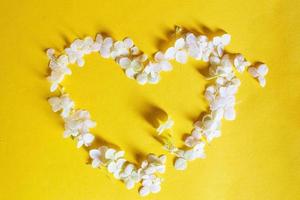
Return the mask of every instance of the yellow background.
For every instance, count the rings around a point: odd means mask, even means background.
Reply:
[[[62,138],[63,126],[59,115],[52,112],[46,100],[49,95],[49,84],[45,78],[48,72],[47,61],[44,50],[49,47],[61,49],[76,38],[106,32],[118,39],[129,35],[141,49],[150,54],[157,50],[160,42],[167,39],[166,33],[176,24],[200,31],[205,26],[213,30],[219,28],[223,29],[232,35],[232,42],[228,48],[229,51],[243,53],[249,60],[266,62],[271,69],[267,77],[267,87],[263,89],[247,74],[241,75],[242,85],[238,93],[237,118],[234,122],[224,121],[222,128],[222,137],[212,142],[207,149],[207,159],[192,162],[184,173],[172,169],[172,156],[168,160],[167,173],[163,175],[164,179],[161,193],[144,198],[162,200],[223,200],[291,200],[300,199],[300,112],[300,94],[299,90],[300,66],[300,0],[233,0],[229,1],[203,0],[171,0],[163,1],[137,0],[133,1],[101,0],[68,1],[56,0],[49,1],[35,0],[1,0],[0,9],[0,87],[1,91],[0,108],[0,200],[7,200],[121,200],[142,199],[138,196],[137,188],[127,191],[123,184],[115,180],[101,171],[93,169],[88,164],[88,153],[83,149],[76,149],[74,140]],[[153,136],[154,130],[147,117],[156,105],[171,115],[175,119],[174,137],[177,144],[182,145],[181,139],[184,134],[190,132],[192,123],[207,106],[202,94],[207,82],[199,72],[206,65],[193,62],[184,65],[174,64],[174,71],[163,74],[160,84],[143,87],[125,77],[122,71],[112,60],[105,60],[96,54],[86,57],[87,63],[83,69],[72,67],[74,74],[63,82],[78,108],[87,108],[98,123],[94,133],[106,141],[119,146],[127,152],[126,157],[135,163],[149,152],[160,154],[165,151]]]

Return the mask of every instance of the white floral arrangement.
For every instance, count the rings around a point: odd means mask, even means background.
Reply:
[[[90,147],[96,137],[89,131],[96,126],[96,122],[92,121],[88,111],[76,109],[75,104],[65,91],[62,85],[65,75],[71,75],[72,71],[67,65],[76,63],[80,68],[85,65],[84,56],[95,52],[99,53],[103,58],[112,59],[123,69],[127,77],[135,80],[140,84],[157,84],[160,80],[160,73],[171,71],[172,67],[171,60],[183,64],[187,63],[189,57],[209,63],[209,79],[214,80],[214,84],[207,87],[204,94],[209,104],[209,109],[204,117],[195,123],[190,135],[184,139],[184,148],[179,148],[173,145],[169,135],[163,134],[173,127],[174,122],[170,117],[157,128],[157,134],[164,139],[164,148],[171,154],[175,155],[174,167],[178,170],[185,170],[189,161],[205,157],[205,145],[221,135],[221,119],[230,120],[236,119],[235,105],[236,101],[235,96],[241,83],[235,75],[236,72],[241,73],[246,71],[257,80],[263,88],[266,84],[265,76],[268,72],[267,64],[252,64],[240,54],[230,54],[223,50],[230,42],[231,36],[227,33],[211,38],[203,34],[198,35],[191,32],[182,33],[182,28],[176,27],[176,39],[173,46],[168,48],[164,51],[158,51],[152,58],[140,51],[130,38],[115,42],[111,37],[107,37],[97,34],[95,38],[89,37],[74,40],[71,45],[58,55],[54,49],[47,50],[51,72],[47,79],[51,82],[50,92],[60,91],[60,95],[51,97],[48,100],[54,112],[60,112],[65,128],[64,137],[71,137],[77,141],[77,147]],[[98,149],[90,149],[89,154],[92,161],[91,164],[93,168],[105,168],[115,178],[124,182],[128,189],[132,189],[136,184],[140,183],[139,195],[145,196],[151,193],[158,193],[161,189],[161,184],[163,180],[159,175],[165,172],[166,155],[159,155],[149,154],[145,160],[138,166],[126,160],[124,151],[101,145]]]

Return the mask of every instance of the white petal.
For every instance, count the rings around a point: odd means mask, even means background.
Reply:
[[[187,53],[184,51],[178,51],[176,54],[176,61],[180,63],[185,64],[187,61]]]
[[[118,159],[116,158],[124,157],[125,153],[125,151],[118,151],[117,153],[116,151],[115,158]]]
[[[139,84],[143,85],[147,83],[147,75],[143,73],[139,73],[141,74],[138,74],[136,78]]]
[[[107,168],[110,173],[114,173],[116,170],[116,163],[114,162],[110,162],[107,167]]]
[[[53,48],[48,48],[50,49],[47,49],[46,53],[48,58],[51,59],[54,57],[55,51]]]
[[[132,68],[127,68],[125,71],[126,76],[129,78],[134,78],[134,76],[136,73],[134,69]]]
[[[177,158],[174,165],[175,169],[180,170],[185,170],[187,166],[187,161],[185,159],[181,158]]]
[[[126,57],[123,57],[119,59],[119,64],[120,64],[122,68],[126,68],[130,66],[131,60],[130,59]]]
[[[224,113],[224,118],[227,120],[234,120],[235,118],[235,111],[233,107],[229,107],[231,108],[226,109]]]
[[[164,60],[164,54],[160,51],[156,53],[154,57],[154,59],[156,62],[160,62],[160,61]]]
[[[268,68],[267,65],[263,64],[262,64],[258,66],[257,71],[258,72],[260,76],[266,76],[268,72]]]
[[[92,159],[96,159],[100,157],[101,154],[99,150],[95,149],[93,149],[89,151],[89,154]]]
[[[154,184],[156,185],[152,185],[151,184],[150,189],[152,193],[157,193],[161,190],[161,186],[159,185],[158,185]]]
[[[146,196],[150,193],[150,189],[147,187],[142,187],[139,191],[140,196]]]
[[[167,49],[165,53],[165,58],[171,60],[169,59],[174,59],[175,57],[176,49],[173,47],[171,47]]]
[[[101,161],[98,159],[94,159],[92,162],[92,167],[94,168],[98,168],[100,165]]]
[[[134,187],[135,183],[133,180],[130,179],[126,181],[126,188],[128,189],[132,189]]]
[[[80,148],[84,143],[84,141],[82,140],[78,140],[77,144],[77,148]]]
[[[114,157],[114,155],[116,151],[117,150],[111,148],[109,149],[105,152],[105,158],[108,159],[113,159]]]
[[[266,83],[266,79],[262,76],[259,76],[258,79],[259,83],[261,87],[265,87]]]
[[[227,34],[225,34],[221,37],[222,41],[222,44],[226,46],[227,45],[230,43],[231,39],[231,35]]]
[[[132,47],[134,44],[132,39],[130,38],[126,38],[125,40],[124,38],[124,42],[123,40],[125,48],[129,48],[128,49]]]
[[[95,137],[93,137],[95,136],[89,133],[88,133],[83,135],[83,139],[85,143],[86,146],[89,146],[93,141]]]
[[[185,45],[185,40],[182,38],[180,38],[176,40],[175,45],[174,45],[176,49],[182,49]]]

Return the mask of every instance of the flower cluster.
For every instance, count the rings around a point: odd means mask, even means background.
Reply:
[[[73,137],[77,142],[77,147],[86,146],[91,146],[95,136],[89,131],[96,126],[95,122],[91,120],[89,112],[81,109],[75,109],[75,104],[70,98],[68,94],[64,93],[62,85],[65,75],[71,75],[71,71],[68,65],[73,64],[83,67],[85,63],[84,56],[97,51],[103,58],[112,59],[119,64],[128,78],[135,79],[138,83],[143,85],[148,83],[155,84],[160,81],[160,73],[173,70],[171,60],[183,64],[187,63],[189,57],[209,63],[209,78],[214,80],[213,84],[207,87],[204,94],[209,104],[209,109],[204,117],[196,122],[190,135],[186,137],[184,142],[185,146],[181,149],[176,147],[167,136],[164,148],[177,157],[174,163],[175,168],[179,170],[183,170],[187,168],[188,161],[194,160],[198,158],[205,158],[205,145],[221,135],[221,125],[222,119],[229,120],[234,120],[236,117],[235,107],[236,101],[235,96],[240,85],[240,80],[235,76],[235,71],[242,73],[246,70],[256,79],[263,88],[266,84],[265,76],[268,74],[268,68],[265,64],[253,65],[240,54],[229,54],[224,51],[225,47],[230,43],[231,36],[226,33],[209,39],[206,35],[197,35],[190,32],[176,36],[175,44],[164,51],[159,51],[154,54],[153,58],[147,56],[137,48],[129,37],[119,41],[115,41],[110,37],[105,37],[98,33],[95,38],[89,37],[82,39],[77,39],[59,55],[52,49],[48,49],[46,53],[49,59],[50,74],[47,78],[51,83],[50,91],[53,92],[59,90],[61,94],[50,98],[48,100],[54,112],[59,112],[64,122],[65,129],[64,133],[64,137]],[[145,196],[151,193],[156,193],[160,191],[162,179],[157,175],[165,172],[166,155],[157,156],[153,154],[149,154],[139,167],[123,158],[126,153],[106,146],[102,146],[97,149],[90,149],[89,154],[92,160],[91,164],[93,168],[105,167],[110,174],[115,178],[124,182],[128,189],[132,189],[136,184],[140,183],[139,195]],[[170,117],[168,120],[160,125],[156,130],[160,137],[166,137],[162,133],[173,126],[174,122]]]
[[[124,159],[125,151],[118,151],[112,148],[109,148],[105,146],[102,146],[97,149],[92,149],[89,153],[92,160],[92,167],[97,168],[102,167],[106,167],[108,172],[112,174],[116,179],[123,181],[128,189],[132,189],[137,183],[141,182],[141,187],[139,191],[141,196],[145,196],[151,193],[155,193],[159,192],[161,188],[160,184],[161,184],[162,179],[157,176],[157,173],[164,173],[165,169],[166,155],[157,156],[153,154],[149,154],[147,160],[143,161],[139,169],[133,164]]]
[[[61,111],[61,115],[64,121],[65,129],[64,133],[64,137],[69,137],[71,136],[77,140],[77,146],[79,149],[82,145],[86,146],[90,146],[94,139],[94,135],[90,133],[89,129],[95,127],[96,123],[90,119],[90,115],[88,111],[84,110],[75,110],[74,107],[74,102],[70,99],[68,94],[63,94],[60,96],[56,97],[52,97],[48,99],[53,111],[56,112]]]

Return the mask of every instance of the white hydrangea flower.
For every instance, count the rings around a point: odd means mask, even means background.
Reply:
[[[91,145],[94,140],[95,136],[90,133],[84,133],[80,135],[77,138],[77,148],[79,148],[84,145],[84,146],[88,146],[87,147]]]
[[[142,63],[137,60],[131,60],[127,57],[124,57],[120,58],[118,62],[120,65],[125,71],[126,76],[130,78],[134,78],[135,75],[139,73],[142,69],[143,67]]]
[[[188,57],[187,52],[185,48],[185,42],[184,38],[180,38],[176,40],[175,43],[174,47],[171,47],[167,49],[165,53],[165,57],[169,60],[174,59],[178,62],[183,64],[187,62]]]
[[[217,57],[211,57],[210,61],[211,65],[209,69],[211,75],[214,76],[221,76],[225,77],[232,76],[233,72],[233,67],[232,63],[228,54],[226,54],[220,59]]]
[[[244,71],[245,69],[251,65],[251,63],[245,60],[244,56],[240,54],[237,54],[234,59],[234,65],[236,68],[240,73]]]
[[[156,130],[158,134],[159,135],[165,131],[165,130],[170,129],[173,127],[174,123],[174,122],[169,116],[167,120],[167,121],[161,124],[160,125]]]
[[[199,47],[202,51],[202,59],[204,62],[208,62],[210,57],[214,50],[214,47],[212,42],[208,40],[207,36],[203,35],[199,35],[197,39],[198,40],[197,44],[198,42]]]
[[[97,168],[100,167],[101,164],[105,164],[105,152],[107,151],[108,147],[104,146],[102,146],[97,149],[93,149],[89,151],[90,158],[92,159],[92,166],[93,168]]]
[[[140,175],[133,164],[129,163],[130,164],[127,164],[123,171],[120,174],[121,179],[123,180],[127,188],[128,189],[132,189],[136,183],[138,183],[141,179]]]
[[[63,111],[61,113],[61,115],[64,118],[68,117],[71,111],[74,107],[74,102],[70,99],[68,94],[65,94],[59,97],[52,97],[48,99],[48,101],[52,108],[53,112]]]
[[[191,135],[188,136],[185,140],[185,145],[189,147],[192,147],[199,143],[201,138],[201,129],[197,127],[195,127],[191,134]]]
[[[65,75],[71,75],[71,71],[68,67],[67,65],[69,64],[68,57],[69,56],[63,55],[62,55],[57,58],[54,55],[54,50],[52,49],[47,51],[47,54],[50,59],[49,66],[51,70],[51,72],[50,76],[47,77],[47,80],[51,82],[51,86],[50,91],[53,92],[57,89],[59,84],[63,81]]]
[[[121,56],[128,56],[130,52],[130,47],[131,49],[134,45],[133,40],[129,38],[126,38],[122,41],[116,41],[113,45],[113,47],[111,53],[111,57],[114,59]]]
[[[168,59],[166,57],[163,53],[159,51],[160,52],[158,52],[154,55],[154,59],[157,64],[159,67],[161,71],[171,71],[173,67],[172,66]]]
[[[83,56],[88,52],[85,52],[85,48],[84,41],[80,39],[76,39],[76,40],[72,42],[71,46],[65,49],[66,55],[67,55],[69,59],[69,63],[73,64],[76,63],[77,63],[78,66],[82,67],[84,64]],[[88,43],[88,40],[87,41]]]
[[[188,51],[189,56],[193,57],[194,58],[197,60],[201,60],[202,59],[203,49],[202,50],[203,46],[203,45],[200,46],[198,42],[198,38],[192,33],[187,33],[189,34],[186,34],[185,38]]]
[[[157,177],[154,175],[150,175],[146,177],[148,178],[143,179],[142,184],[142,186],[140,190],[139,189],[139,194],[142,196],[146,196],[151,193],[157,193],[161,190],[161,186],[162,179]]]
[[[65,128],[64,137],[74,136],[75,137],[83,133],[88,133],[90,128],[92,128],[96,126],[96,123],[90,119],[90,115],[88,111],[82,110],[78,110],[69,116],[65,118]]]
[[[266,64],[261,64],[256,67],[250,67],[249,66],[248,71],[254,78],[258,78],[256,79],[258,80],[261,87],[265,87],[266,83],[266,81],[265,76],[266,76],[268,72],[268,68]]]
[[[187,161],[191,161],[196,159],[199,158],[205,158],[204,147],[205,147],[205,143],[204,142],[200,142],[190,149],[185,151],[181,150],[180,150],[177,152],[178,156],[174,164],[175,169],[180,170],[185,170],[187,166]]]
[[[215,54],[220,57],[223,55],[223,51],[225,46],[226,46],[230,43],[231,39],[231,36],[228,34],[223,34],[222,36],[218,36],[214,37],[212,42],[215,48]]]
[[[116,151],[115,149],[109,148],[105,153],[105,159],[109,160],[108,161],[108,163],[107,168],[109,172],[113,174],[116,179],[120,179],[120,173],[123,168],[124,163],[125,165],[126,160],[121,157],[124,157],[125,152],[123,151]]]
[[[153,154],[149,154],[148,156],[148,160],[147,167],[145,167],[144,172],[149,175],[150,174],[156,173],[156,172],[160,173],[164,173],[165,171],[165,169],[166,155],[163,155],[157,156]]]
[[[101,45],[100,51],[99,51],[102,57],[105,58],[110,58],[111,56],[111,54],[113,46],[113,39],[111,37],[107,37],[103,39],[103,38],[101,39],[99,35],[98,41],[102,44]]]

